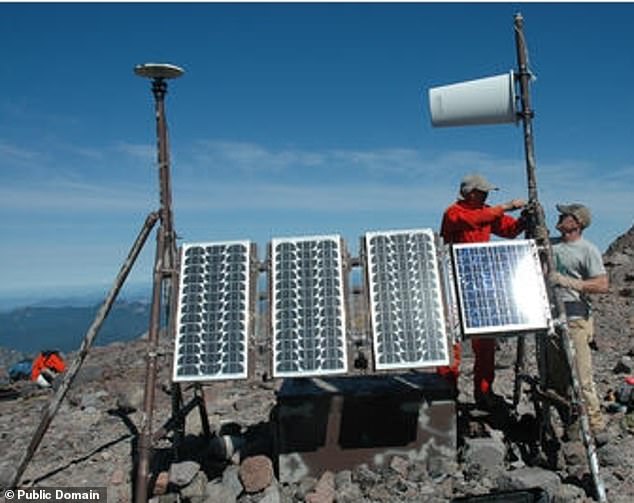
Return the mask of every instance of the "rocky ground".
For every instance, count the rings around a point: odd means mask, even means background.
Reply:
[[[242,438],[234,451],[203,437],[200,416],[194,412],[188,416],[181,462],[172,464],[169,439],[157,443],[152,463],[152,498],[163,503],[180,501],[233,503],[320,502],[441,502],[463,497],[534,487],[545,489],[552,501],[592,501],[592,484],[582,443],[563,443],[550,460],[529,451],[534,442],[534,411],[526,385],[516,415],[503,408],[488,414],[475,409],[470,392],[472,357],[466,354],[459,384],[458,411],[458,451],[455,459],[445,459],[438,463],[419,463],[395,456],[385,468],[358,467],[350,471],[324,472],[318,479],[309,477],[290,485],[277,482],[270,457],[270,414],[280,382],[265,379],[261,370],[253,381],[221,382],[203,388],[212,431]],[[133,459],[136,452],[137,427],[141,424],[146,342],[142,339],[128,343],[118,343],[92,349],[23,476],[21,485],[38,487],[91,486],[108,487],[109,502],[128,502],[133,500]],[[610,442],[597,450],[603,482],[610,502],[631,502],[634,498],[634,411],[618,406],[613,394],[625,377],[634,373],[634,227],[611,246],[604,257],[611,279],[610,293],[596,298],[597,349],[593,352],[596,382],[603,401]],[[7,484],[54,392],[34,388],[30,383],[21,383],[18,387],[19,397],[0,400],[0,487]],[[157,429],[169,418],[171,409],[170,382],[171,342],[162,341],[154,422]],[[512,399],[516,338],[499,342],[495,389],[510,403]],[[535,373],[533,340],[527,338],[528,373]],[[183,386],[186,399],[193,391]]]

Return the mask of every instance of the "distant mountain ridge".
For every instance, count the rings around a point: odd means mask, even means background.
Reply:
[[[41,296],[27,304],[19,304],[16,298],[0,303],[0,367],[17,360],[23,356],[31,356],[43,349],[58,349],[64,352],[77,351],[104,298],[103,291],[93,288],[90,292],[47,298]],[[634,331],[634,313],[630,301],[634,287],[634,275],[631,265],[634,255],[634,225],[629,230],[615,240],[604,254],[604,261],[609,270],[613,289],[621,294],[616,300],[610,296],[599,296],[595,303],[598,311],[611,312],[610,316],[604,317],[609,323],[620,326],[630,326]],[[150,297],[150,285],[131,285],[115,304],[93,345],[104,346],[116,341],[128,341],[139,337],[148,330],[150,306],[147,301]],[[10,305],[27,306],[9,308]],[[355,301],[362,300],[355,295]],[[619,301],[626,303],[620,306]]]
[[[66,352],[78,349],[101,304],[101,303],[90,306],[50,306],[44,307],[32,306],[19,308],[0,314],[0,346],[31,355],[43,349],[56,349]],[[103,346],[115,341],[127,341],[141,336],[148,328],[150,307],[148,303],[137,301],[117,301],[108,315],[93,345]]]
[[[112,287],[108,284],[79,287],[69,287],[45,288],[37,290],[29,290],[25,292],[0,292],[0,313],[6,313],[24,307],[90,307],[102,302]],[[128,302],[137,301],[143,301],[149,299],[151,295],[152,285],[148,283],[132,283],[124,285],[117,298]]]

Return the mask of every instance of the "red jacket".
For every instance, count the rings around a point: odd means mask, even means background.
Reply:
[[[524,230],[525,224],[522,219],[516,219],[505,214],[501,206],[491,206],[469,203],[463,200],[459,200],[446,209],[443,215],[440,233],[446,243],[469,243],[488,242],[492,233],[500,237],[513,238]],[[474,372],[475,391],[487,393],[493,380],[494,362],[483,357],[485,354],[494,355],[495,347],[493,340],[482,338],[473,338],[472,343],[476,357]],[[453,346],[453,361],[451,365],[438,367],[437,373],[451,379],[455,386],[458,379],[461,360],[461,344],[457,341]],[[477,363],[483,359],[485,363]]]
[[[445,243],[466,243],[489,242],[491,234],[506,238],[513,238],[523,231],[525,226],[523,219],[517,219],[505,214],[501,206],[476,205],[468,203],[462,199],[447,208],[444,213],[440,232]]]
[[[66,371],[66,364],[60,355],[56,352],[46,352],[44,353],[40,353],[37,358],[33,361],[32,365],[31,380],[35,381],[38,377],[44,368],[49,368],[59,373]]]

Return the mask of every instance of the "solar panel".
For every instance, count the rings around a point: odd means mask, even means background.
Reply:
[[[365,233],[365,244],[367,259],[366,273],[368,278],[375,364],[376,369],[395,369],[443,365],[448,363],[447,340],[434,236],[430,229],[419,229]]]
[[[247,378],[247,341],[250,324],[251,281],[250,277],[251,257],[255,255],[254,247],[247,241],[204,243],[183,245],[180,274],[173,381],[197,381]]]
[[[453,244],[454,264],[462,327],[464,335],[477,335],[503,332],[547,329],[550,319],[550,313],[546,290],[536,246],[534,240],[514,240],[471,244]]]
[[[341,237],[333,235],[311,237],[273,239],[271,243],[272,292],[271,315],[273,330],[273,375],[278,377],[321,375],[347,372],[347,350],[345,340],[346,321],[344,303],[343,265]]]

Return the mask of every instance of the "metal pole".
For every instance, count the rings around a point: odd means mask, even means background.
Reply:
[[[173,224],[170,173],[170,165],[164,99],[167,89],[166,78],[154,77],[152,83],[152,89],[155,101],[160,197],[161,208],[160,209],[161,225],[157,233],[157,245],[153,278],[153,288],[149,330],[143,412],[138,448],[138,461],[136,477],[135,498],[136,503],[145,503],[148,499],[149,468],[152,449],[152,426],[157,370],[157,362],[160,332],[161,308],[165,299],[169,314],[173,313],[172,305],[173,296],[169,290],[173,285],[165,284],[165,280],[173,280],[175,272],[176,239]],[[164,285],[167,292],[163,300]]]
[[[124,283],[148,236],[158,219],[158,213],[150,213],[117,276],[112,287],[87,331],[75,359],[64,376],[61,384],[45,411],[26,451],[19,463],[10,487],[16,488],[25,470],[36,451],[43,437],[60,406],[62,401],[81,367],[95,338],[112,307],[120,290]]]
[[[146,361],[146,378],[144,391],[143,414],[139,431],[138,458],[135,498],[136,503],[143,503],[147,501],[147,491],[149,467],[152,445],[152,423],[156,381],[160,323],[163,257],[164,249],[163,233],[160,228],[157,233],[157,242],[154,271],[154,276],[148,340],[148,351]]]
[[[515,35],[518,65],[518,71],[516,75],[520,85],[520,96],[522,108],[519,114],[522,118],[523,124],[527,184],[528,188],[529,207],[533,210],[529,214],[529,220],[526,233],[528,238],[536,238],[540,231],[546,229],[543,213],[538,201],[536,174],[536,168],[533,139],[532,120],[534,114],[531,108],[529,87],[530,75],[527,66],[527,54],[523,32],[523,17],[518,13],[515,17]],[[516,408],[519,403],[522,381],[517,377],[524,373],[525,363],[525,336],[521,335],[517,339],[517,354],[515,366],[515,378],[513,398],[513,403]],[[538,334],[536,334],[536,341],[538,356],[539,373],[542,377],[544,373],[543,342]]]
[[[527,64],[527,53],[523,31],[523,19],[522,15],[518,13],[515,17],[515,36],[517,52],[518,70],[517,76],[520,84],[520,96],[522,108],[520,112],[523,121],[524,131],[524,140],[529,202],[535,203],[538,201],[533,137],[532,126],[532,120],[534,113],[531,108],[529,87],[530,75]],[[543,213],[537,218],[543,218]],[[543,221],[537,223],[543,225]]]
[[[553,256],[543,211],[538,201],[534,150],[533,145],[532,119],[534,114],[531,108],[529,88],[530,76],[527,63],[527,51],[523,29],[523,17],[519,12],[514,19],[515,35],[519,70],[518,74],[520,86],[522,109],[520,113],[523,123],[529,200],[531,204],[533,221],[531,231],[540,246],[542,263],[546,265],[547,271],[553,271]],[[553,289],[547,284],[549,296],[555,308],[560,334],[549,334],[553,336],[559,336],[570,370],[574,404],[580,412],[581,428],[589,464],[599,501],[607,501],[604,486],[599,473],[599,467],[592,435],[590,429],[585,405],[581,397],[578,375],[574,357],[574,348],[571,343],[568,330],[563,303],[560,297],[554,294]],[[543,342],[538,339],[538,362],[541,378],[546,377],[545,362],[545,350]]]
[[[519,81],[521,109],[519,113],[523,123],[526,171],[530,212],[528,216],[527,237],[536,239],[539,246],[541,262],[547,264],[548,270],[552,270],[552,259],[550,255],[548,234],[543,210],[538,199],[532,123],[534,113],[531,107],[529,86],[531,77],[527,63],[527,52],[523,29],[523,16],[517,13],[514,20],[518,67],[516,77]],[[521,381],[517,376],[524,372],[525,339],[522,335],[518,338],[517,359],[515,367],[516,376],[514,394],[514,404],[518,404],[521,385]],[[539,375],[543,378],[546,372],[545,365],[545,347],[542,334],[536,333],[536,346]],[[549,409],[545,406],[544,413],[546,420],[549,414]]]
[[[155,98],[155,102],[157,133],[157,143],[159,174],[161,214],[161,229],[165,237],[165,255],[164,259],[166,271],[171,273],[174,263],[174,258],[176,254],[176,242],[173,221],[170,167],[170,161],[166,118],[164,102],[165,95],[167,91],[167,84],[165,80],[161,78],[155,78],[152,83],[152,90]]]
[[[177,305],[176,301],[171,301],[173,295],[176,295],[175,290],[179,282],[180,254],[175,255],[175,262],[172,271],[170,282],[171,290],[168,294],[170,311],[168,314],[169,320],[169,333],[176,337]],[[185,415],[182,419],[178,420],[174,428],[173,445],[173,452],[175,461],[180,461],[180,447],[185,436]],[[183,397],[180,383],[172,381],[171,386],[171,392],[172,416],[177,416],[183,405]]]

